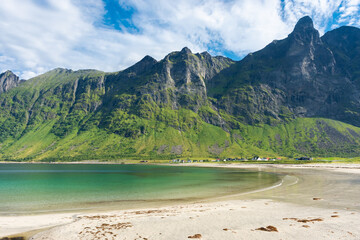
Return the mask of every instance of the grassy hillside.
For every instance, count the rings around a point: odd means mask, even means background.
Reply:
[[[80,160],[99,159],[103,160],[116,159],[169,159],[179,157],[203,158],[218,157],[245,157],[250,158],[255,155],[272,157],[281,156],[295,157],[305,155],[328,157],[335,156],[355,156],[359,154],[359,144],[360,129],[347,124],[331,120],[300,118],[290,122],[276,126],[265,125],[257,126],[244,125],[238,130],[233,130],[229,133],[220,128],[204,122],[195,115],[199,122],[185,131],[181,131],[164,123],[152,120],[143,120],[149,131],[137,137],[127,137],[114,133],[110,133],[107,129],[94,128],[84,131],[75,129],[65,137],[60,137],[51,132],[55,120],[39,125],[16,140],[9,140],[1,144],[0,159],[34,160],[38,161]],[[179,117],[189,114],[186,110],[171,113]]]
[[[231,60],[219,57],[215,58],[206,53],[193,54],[186,48],[179,52],[171,53],[159,62],[150,57],[146,57],[135,65],[121,72],[108,73],[92,70],[73,71],[64,69],[56,69],[22,83],[6,92],[0,94],[0,160],[69,161],[75,160],[150,159],[239,157],[253,158],[253,156],[274,157],[280,156],[295,157],[302,155],[328,157],[354,157],[360,154],[360,128],[338,121],[321,118],[306,118],[296,117],[284,103],[287,98],[284,90],[273,89],[263,84],[252,86],[248,84],[231,90],[231,94],[222,95],[220,90],[225,88],[223,79],[215,77],[220,73],[226,77],[226,70],[235,64]]]

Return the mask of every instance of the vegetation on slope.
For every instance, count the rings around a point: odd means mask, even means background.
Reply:
[[[336,69],[328,56],[330,49],[325,46],[310,22],[305,18],[304,26],[310,32],[297,31],[284,40],[272,43],[264,49],[236,63],[224,57],[211,57],[208,53],[194,54],[187,48],[168,54],[161,62],[147,56],[138,63],[124,71],[109,73],[92,70],[73,71],[64,69],[56,69],[15,86],[0,94],[0,160],[25,160],[46,161],[107,159],[149,159],[241,157],[251,158],[255,156],[272,157],[280,156],[295,157],[303,155],[329,157],[336,156],[341,157],[358,156],[360,151],[360,128],[335,120],[344,119],[349,123],[357,123],[360,113],[356,98],[358,82],[356,72],[358,67],[349,68],[344,76],[339,69],[357,58],[336,44],[341,36],[327,35],[324,40],[333,50],[340,65]],[[315,58],[305,70],[297,66],[312,55],[311,47],[317,47]],[[347,95],[340,95],[338,86],[344,86],[343,81],[347,82],[347,88],[341,88]],[[324,69],[317,72],[312,69]]]

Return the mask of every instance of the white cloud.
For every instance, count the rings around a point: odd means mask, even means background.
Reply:
[[[274,39],[284,38],[293,28],[297,20],[304,15],[310,15],[314,20],[315,26],[323,33],[325,28],[332,19],[332,15],[335,11],[339,12],[339,22],[345,23],[359,26],[359,0],[210,0],[180,0],[176,1],[160,0],[149,1],[145,0],[119,0],[119,6],[129,9],[137,9],[131,19],[133,23],[139,30],[138,32],[126,31],[121,32],[101,25],[106,9],[104,3],[100,0],[49,0],[45,1],[31,0],[2,1],[0,5],[0,71],[10,69],[20,73],[21,77],[28,78],[56,67],[63,67],[75,69],[88,68],[93,68],[106,71],[117,71],[129,66],[147,55],[160,59],[170,52],[187,46],[195,52],[208,50],[213,54],[221,54],[228,51],[234,52],[240,57],[252,51],[259,50]]]
[[[37,76],[38,74],[38,73],[30,71],[25,71],[21,72],[15,72],[15,74],[20,75],[21,75],[21,78],[24,79],[29,79]]]
[[[315,27],[316,27],[322,35],[330,24],[332,29],[344,24],[349,25],[356,26],[360,26],[360,0],[284,0],[284,16],[286,22],[295,24],[298,19],[304,15],[308,15],[312,17],[314,22]],[[339,15],[337,18],[337,12]]]
[[[360,0],[344,0],[339,10],[340,14],[339,22],[342,23],[346,22],[347,23],[350,25],[360,26]]]
[[[82,35],[92,28],[91,23],[86,22],[82,19],[80,10],[73,7],[70,1],[49,1],[47,5],[38,5],[31,1],[25,1],[13,0],[4,2],[0,6],[0,31],[3,33],[1,37],[0,53],[5,54],[16,59],[16,64],[15,68],[21,71],[35,71],[39,68],[51,68],[53,64],[64,64],[64,56],[68,53],[71,55],[69,51]]]
[[[302,0],[298,1],[292,0],[284,0],[284,14],[285,20],[289,23],[295,24],[298,19],[305,15],[308,15],[312,17],[314,22],[315,27],[319,30],[322,35],[324,33],[327,26],[332,20],[333,14],[339,7],[342,1],[343,0]]]
[[[220,44],[220,47],[233,51],[241,55],[260,48],[264,46],[275,38],[285,37],[287,33],[290,29],[288,25],[284,23],[279,15],[279,10],[280,4],[279,0],[267,0],[269,1],[257,0],[221,1],[217,0],[201,1],[195,1],[184,0],[174,1],[158,0],[156,4],[145,0],[131,0],[129,1],[120,1],[122,5],[127,4],[136,9],[138,13],[132,18],[135,24],[142,27],[143,33],[149,36],[155,36],[161,25],[161,30],[171,34],[176,39],[169,39],[176,47],[178,41],[182,43],[190,42],[196,45],[200,49],[206,49],[214,43]],[[213,51],[221,53],[221,49],[214,49]]]
[[[57,67],[63,67],[75,69],[92,68],[108,71],[120,70],[139,60],[145,55],[156,51],[162,54],[155,57],[161,57],[165,54],[162,50],[161,41],[159,45],[153,38],[143,35],[134,35],[104,28],[95,27],[96,23],[101,20],[104,11],[102,2],[98,0],[87,1],[85,4],[81,1],[61,0],[63,1],[49,0],[46,5],[40,5],[33,1],[12,0],[4,2],[0,5],[0,30],[1,34],[0,43],[0,70],[10,69],[20,73],[21,77],[25,79]],[[12,60],[6,62],[5,58]]]

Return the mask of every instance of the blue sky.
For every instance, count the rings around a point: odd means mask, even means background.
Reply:
[[[69,68],[74,70],[91,68],[106,71],[119,71],[137,62],[146,55],[150,55],[159,60],[170,52],[179,50],[186,46],[194,52],[208,51],[211,55],[223,55],[238,60],[251,52],[259,50],[275,39],[285,38],[292,30],[298,19],[306,15],[310,16],[321,35],[330,30],[345,25],[360,27],[360,0],[219,0],[179,0],[175,1],[161,0],[60,0],[3,0],[0,5],[0,72],[10,69],[22,78],[27,79],[57,67]]]

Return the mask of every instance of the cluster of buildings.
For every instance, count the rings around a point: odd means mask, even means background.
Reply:
[[[270,157],[264,158],[263,156],[263,158],[256,156],[254,156],[254,157],[250,159],[244,158],[226,158],[222,159],[218,158],[215,160],[193,160],[189,159],[185,160],[178,159],[174,159],[168,162],[171,163],[189,163],[208,162],[237,162],[256,161],[279,161],[283,159],[281,158],[268,158]],[[314,159],[310,157],[298,157],[300,158],[295,158],[295,160],[306,160],[310,161]]]
[[[236,162],[255,161],[272,161],[281,160],[281,158],[267,158],[253,157],[253,158],[249,160],[246,158],[226,158],[222,159],[218,158],[215,160],[194,160],[186,159],[188,160],[174,159],[168,162],[171,163],[189,163],[208,162]]]
[[[281,158],[264,158],[258,157],[254,157],[253,156],[252,161],[272,161],[281,160]]]
[[[171,163],[190,163],[205,162],[210,162],[210,160],[192,160],[188,159],[186,160],[174,159],[168,162]]]

